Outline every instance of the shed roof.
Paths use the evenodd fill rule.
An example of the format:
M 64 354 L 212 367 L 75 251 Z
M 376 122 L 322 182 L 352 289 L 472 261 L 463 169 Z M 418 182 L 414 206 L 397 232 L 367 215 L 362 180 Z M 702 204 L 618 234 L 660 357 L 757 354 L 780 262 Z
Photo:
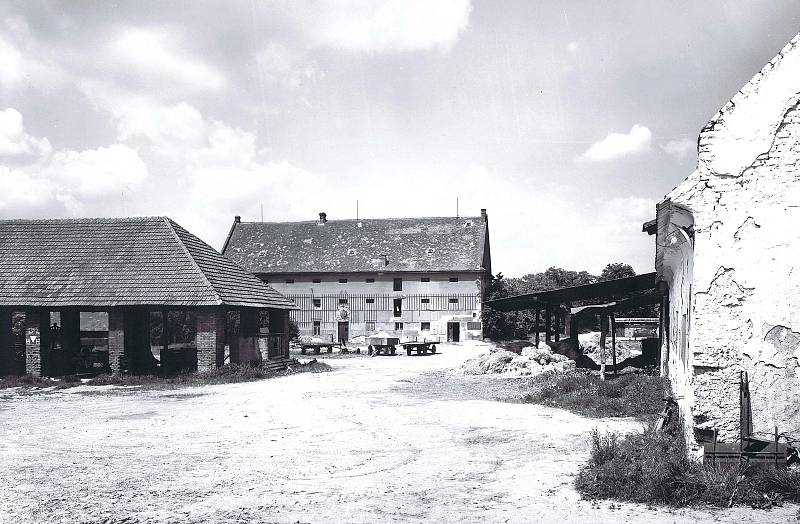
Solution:
M 220 254 L 201 240 L 167 217 L 139 217 L 133 218 L 70 219 L 58 220 L 0 220 L 0 305 L 46 307 L 73 306 L 104 307 L 142 305 L 181 306 L 215 306 L 219 305 L 289 309 L 295 307 L 291 301 Z
M 488 225 L 484 217 L 411 218 L 315 221 L 295 222 L 235 222 L 222 252 L 249 272 L 262 274 L 277 273 L 386 272 L 482 271 L 491 269 L 484 267 L 484 260 L 488 260 Z

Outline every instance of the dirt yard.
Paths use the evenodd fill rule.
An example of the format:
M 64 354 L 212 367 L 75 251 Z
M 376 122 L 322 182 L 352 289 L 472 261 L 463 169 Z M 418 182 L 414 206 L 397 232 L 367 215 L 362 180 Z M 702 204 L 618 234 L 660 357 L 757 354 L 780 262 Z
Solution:
M 443 346 L 435 356 L 331 359 L 334 372 L 289 376 L 259 382 L 156 391 L 114 387 L 81 387 L 50 393 L 0 392 L 0 522 L 209 523 L 248 522 L 725 522 L 787 522 L 796 520 L 797 507 L 789 506 L 768 512 L 739 509 L 728 511 L 664 511 L 628 504 L 582 501 L 571 487 L 573 474 L 586 459 L 587 435 L 592 428 L 634 430 L 638 423 L 628 420 L 593 420 L 536 405 L 500 402 L 491 399 L 512 396 L 522 382 L 487 376 L 457 376 L 445 371 L 485 350 L 485 345 Z

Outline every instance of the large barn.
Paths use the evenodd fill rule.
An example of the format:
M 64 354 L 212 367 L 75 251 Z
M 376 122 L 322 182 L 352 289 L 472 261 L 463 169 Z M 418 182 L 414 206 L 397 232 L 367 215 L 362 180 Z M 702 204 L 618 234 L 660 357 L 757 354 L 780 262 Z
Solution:
M 336 340 L 345 340 L 382 330 L 403 336 L 434 335 L 452 342 L 482 337 L 481 298 L 487 279 L 491 278 L 491 261 L 487 213 L 483 209 L 480 216 L 460 217 L 341 220 L 328 220 L 325 213 L 320 213 L 318 220 L 299 222 L 243 222 L 236 217 L 222 252 L 226 256 L 274 287 L 295 302 L 300 309 L 292 313 L 301 333 Z
M 0 220 L 0 374 L 62 375 L 88 371 L 135 372 L 175 371 L 182 369 L 211 370 L 227 361 L 276 360 L 288 359 L 288 313 L 293 303 L 166 217 L 52 220 Z M 183 338 L 169 335 L 171 326 L 181 325 Z M 181 322 L 168 322 L 177 316 Z
M 720 440 L 734 441 L 740 436 L 740 378 L 748 373 L 754 432 L 763 436 L 778 430 L 796 434 L 800 425 L 800 231 L 800 100 L 800 38 L 799 34 L 721 109 L 699 134 L 697 169 L 657 206 L 657 219 L 645 225 L 644 230 L 656 236 L 656 267 L 658 278 L 669 291 L 663 365 L 681 405 L 688 436 L 703 440 L 716 430 Z

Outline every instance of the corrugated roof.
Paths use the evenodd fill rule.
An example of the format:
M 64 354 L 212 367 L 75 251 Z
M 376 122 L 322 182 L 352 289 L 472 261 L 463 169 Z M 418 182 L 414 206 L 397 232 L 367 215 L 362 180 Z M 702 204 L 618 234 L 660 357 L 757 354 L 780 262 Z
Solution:
M 223 256 L 167 217 L 72 219 L 58 220 L 0 220 L 0 305 L 51 307 L 76 305 L 102 307 L 139 305 L 180 306 L 210 306 L 221 305 L 251 307 L 290 308 L 295 307 L 291 301 Z
M 225 255 L 248 271 L 255 273 L 377 272 L 482 271 L 488 223 L 481 217 L 419 218 L 340 220 L 294 222 L 235 222 L 223 251 Z

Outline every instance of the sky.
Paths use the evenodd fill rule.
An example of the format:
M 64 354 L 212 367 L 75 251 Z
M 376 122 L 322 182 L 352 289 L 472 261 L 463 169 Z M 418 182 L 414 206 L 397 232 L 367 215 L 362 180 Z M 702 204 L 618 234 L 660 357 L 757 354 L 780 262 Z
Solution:
M 0 3 L 0 218 L 56 218 L 166 214 L 219 250 L 236 214 L 249 221 L 281 221 L 312 220 L 323 210 L 331 220 L 355 218 L 357 206 L 361 218 L 474 215 L 488 209 L 494 272 L 516 277 L 553 266 L 599 273 L 608 262 L 628 262 L 639 272 L 653 271 L 653 239 L 640 231 L 642 223 L 654 217 L 656 203 L 696 168 L 696 138 L 703 125 L 800 30 L 800 3 L 795 0 L 618 1 L 336 0 L 228 2 L 50 2 L 32 1 Z

